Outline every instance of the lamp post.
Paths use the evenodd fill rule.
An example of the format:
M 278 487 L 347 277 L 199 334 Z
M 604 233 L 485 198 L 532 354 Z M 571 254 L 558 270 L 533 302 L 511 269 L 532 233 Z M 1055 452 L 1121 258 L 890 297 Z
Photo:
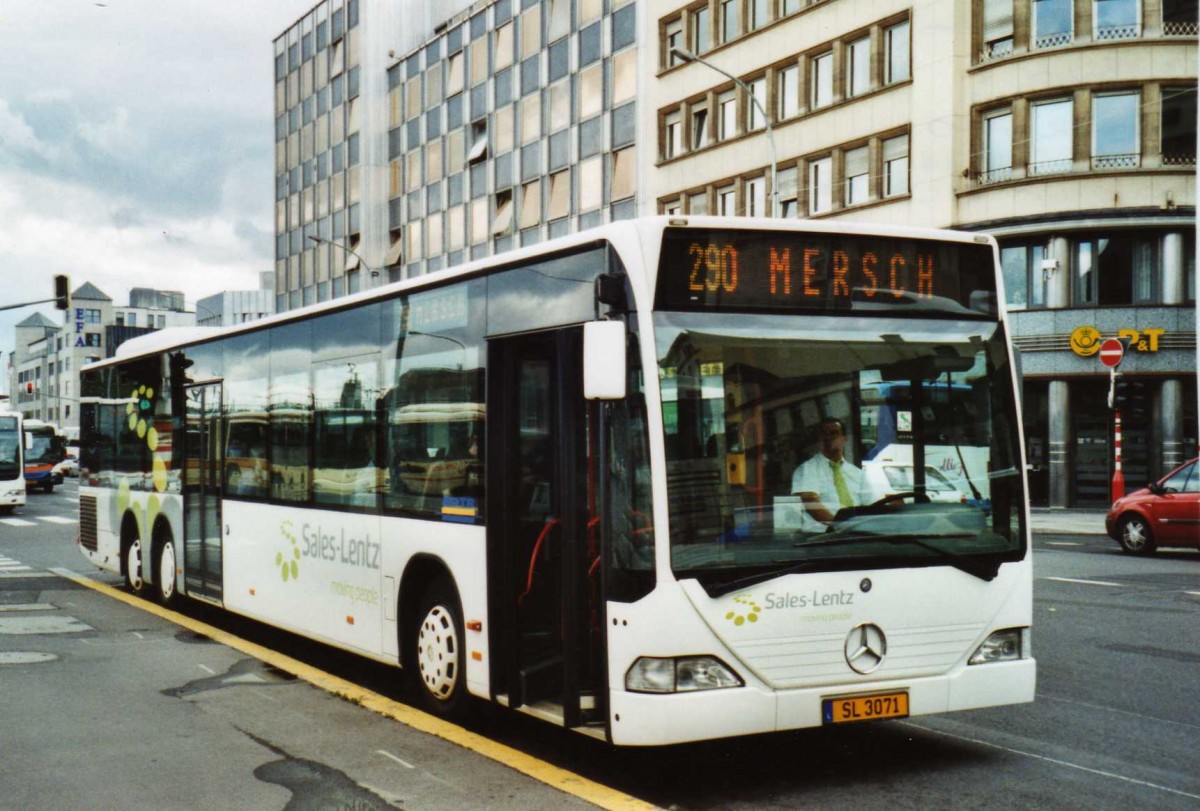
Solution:
M 751 102 L 758 110 L 763 117 L 770 150 L 771 203 L 771 217 L 779 218 L 779 209 L 777 171 L 777 155 L 773 129 L 770 117 L 760 101 L 746 82 L 712 63 L 698 56 L 680 48 L 672 48 L 671 53 L 686 62 L 695 62 L 703 65 L 721 74 L 731 80 L 746 93 Z
M 368 271 L 373 278 L 380 276 L 379 271 L 372 269 L 363 257 L 354 250 L 343 244 L 314 235 L 310 235 L 306 238 L 318 244 L 327 244 L 340 249 L 352 255 L 357 258 L 364 269 Z

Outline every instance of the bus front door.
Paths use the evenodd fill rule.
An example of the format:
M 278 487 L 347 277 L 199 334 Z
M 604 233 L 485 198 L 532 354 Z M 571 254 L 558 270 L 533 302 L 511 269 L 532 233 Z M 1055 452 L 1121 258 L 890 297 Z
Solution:
M 187 592 L 192 596 L 217 602 L 222 599 L 222 526 L 221 519 L 222 455 L 221 427 L 222 383 L 211 383 L 184 387 L 186 404 L 184 452 L 185 456 L 183 493 L 185 517 L 184 561 Z
M 592 468 L 595 424 L 582 393 L 582 330 L 577 328 L 489 342 L 488 460 L 489 470 L 488 532 L 491 614 L 499 621 L 493 631 L 492 651 L 499 651 L 491 673 L 496 695 L 513 707 L 526 707 L 562 718 L 563 725 L 576 728 L 603 719 L 602 633 L 598 538 Z

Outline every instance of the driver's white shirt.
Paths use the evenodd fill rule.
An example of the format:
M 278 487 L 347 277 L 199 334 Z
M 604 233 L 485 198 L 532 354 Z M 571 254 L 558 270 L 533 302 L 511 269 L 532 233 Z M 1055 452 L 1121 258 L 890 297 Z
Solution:
M 820 501 L 833 515 L 842 507 L 833 478 L 832 461 L 822 454 L 818 453 L 797 467 L 793 476 L 791 492 L 796 495 L 807 492 L 815 493 Z M 842 474 L 855 506 L 870 504 L 874 501 L 873 491 L 864 473 L 847 459 L 843 459 L 841 466 Z M 826 525 L 812 517 L 806 509 L 802 515 L 801 530 L 808 532 L 823 532 Z

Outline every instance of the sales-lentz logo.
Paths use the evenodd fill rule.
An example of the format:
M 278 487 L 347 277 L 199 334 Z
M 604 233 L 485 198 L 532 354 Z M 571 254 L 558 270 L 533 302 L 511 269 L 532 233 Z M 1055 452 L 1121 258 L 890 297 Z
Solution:
M 747 622 L 754 623 L 758 621 L 758 615 L 762 610 L 751 594 L 744 594 L 733 597 L 733 602 L 740 606 L 726 613 L 725 618 L 736 626 L 741 626 Z
M 282 578 L 284 582 L 298 578 L 299 570 L 298 563 L 301 557 L 301 552 L 295 532 L 293 522 L 285 519 L 280 526 L 280 536 L 289 544 L 282 550 L 277 552 L 275 559 L 275 565 L 280 569 Z

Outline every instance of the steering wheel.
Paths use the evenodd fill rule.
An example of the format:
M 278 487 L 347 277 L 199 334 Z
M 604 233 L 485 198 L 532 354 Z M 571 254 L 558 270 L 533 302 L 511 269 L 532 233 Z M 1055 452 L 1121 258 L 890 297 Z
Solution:
M 914 491 L 908 491 L 906 492 L 896 493 L 887 495 L 868 506 L 868 509 L 885 506 L 894 502 L 902 501 L 908 498 L 912 498 L 915 503 L 930 503 L 931 500 L 928 494 L 923 493 L 919 494 Z

